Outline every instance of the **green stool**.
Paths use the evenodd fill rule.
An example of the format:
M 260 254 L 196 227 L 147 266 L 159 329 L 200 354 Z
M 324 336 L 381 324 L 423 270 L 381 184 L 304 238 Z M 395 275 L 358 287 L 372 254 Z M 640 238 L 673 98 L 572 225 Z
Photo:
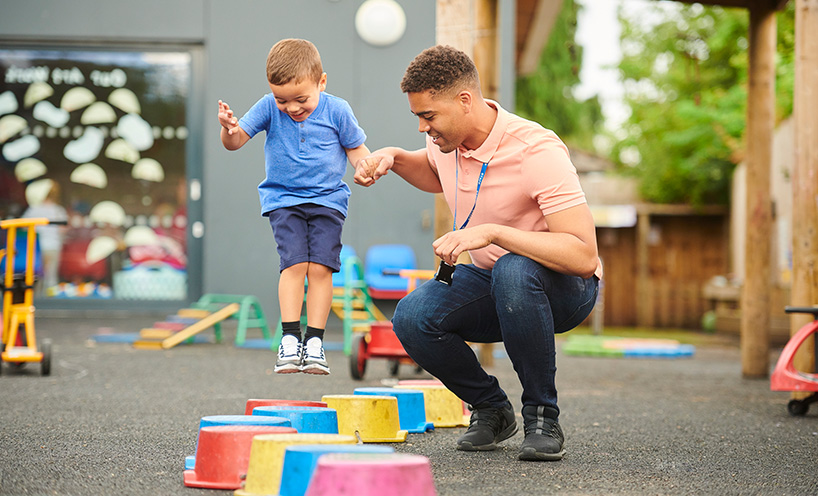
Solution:
M 210 294 L 205 294 L 196 302 L 192 306 L 195 308 L 211 310 L 216 307 L 223 304 L 236 303 L 240 304 L 240 309 L 233 318 L 238 319 L 237 332 L 235 342 L 235 346 L 244 346 L 246 339 L 246 333 L 248 328 L 259 328 L 262 333 L 262 337 L 266 340 L 271 340 L 272 338 L 263 310 L 256 296 L 248 295 Z M 221 342 L 221 323 L 214 324 L 214 329 L 217 341 Z

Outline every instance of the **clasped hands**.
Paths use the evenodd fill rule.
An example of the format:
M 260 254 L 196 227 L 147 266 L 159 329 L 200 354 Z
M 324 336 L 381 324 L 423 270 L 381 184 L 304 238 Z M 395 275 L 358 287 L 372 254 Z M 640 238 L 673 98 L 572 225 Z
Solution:
M 372 185 L 379 179 L 388 174 L 394 163 L 394 158 L 389 155 L 381 154 L 372 154 L 360 160 L 359 160 L 355 166 L 354 182 L 362 186 L 368 187 Z

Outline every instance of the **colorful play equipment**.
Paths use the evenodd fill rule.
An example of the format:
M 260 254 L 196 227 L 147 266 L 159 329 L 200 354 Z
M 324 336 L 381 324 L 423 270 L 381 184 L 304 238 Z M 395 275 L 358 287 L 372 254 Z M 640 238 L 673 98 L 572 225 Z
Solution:
M 134 347 L 142 349 L 168 349 L 187 341 L 203 331 L 213 328 L 217 343 L 222 341 L 221 323 L 228 319 L 238 319 L 235 343 L 237 347 L 248 346 L 247 330 L 251 328 L 260 328 L 265 347 L 269 347 L 272 341 L 271 335 L 261 306 L 257 298 L 251 295 L 205 294 L 189 308 L 180 309 L 176 314 L 168 316 L 165 321 L 157 322 L 151 327 L 140 330 L 138 341 L 133 342 Z
M 328 407 L 294 406 L 261 406 L 253 409 L 252 415 L 257 416 L 271 416 L 275 418 L 279 417 L 288 419 L 292 427 L 296 429 L 299 433 L 314 433 L 337 434 L 339 433 L 337 412 L 333 409 Z
M 365 263 L 365 271 L 364 275 L 365 281 L 373 298 L 380 299 L 400 299 L 408 293 L 407 287 L 409 283 L 408 279 L 399 273 L 399 269 L 418 269 L 414 251 L 409 245 L 401 244 L 381 244 L 371 246 L 367 251 Z M 388 272 L 384 269 L 393 269 Z
M 0 343 L 0 362 L 6 362 L 19 369 L 29 362 L 39 362 L 42 376 L 49 376 L 51 367 L 51 340 L 43 340 L 41 346 L 37 347 L 34 319 L 33 291 L 35 280 L 36 227 L 51 223 L 47 218 L 30 218 L 28 219 L 12 219 L 0 221 L 0 227 L 6 231 L 6 249 L 0 251 L 0 260 L 4 261 L 2 324 L 2 343 Z M 18 261 L 18 229 L 26 229 L 26 238 L 24 258 L 25 264 L 22 274 L 16 273 Z M 25 330 L 20 333 L 20 326 Z
M 395 334 L 390 321 L 382 320 L 370 324 L 369 328 L 355 333 L 352 339 L 351 352 L 349 357 L 350 373 L 353 379 L 362 380 L 364 376 L 368 360 L 375 358 L 386 359 L 390 361 L 389 373 L 393 376 L 397 376 L 401 364 L 414 364 Z M 430 270 L 410 269 L 403 269 L 391 267 L 380 268 L 382 273 L 399 275 L 406 282 L 405 291 L 411 292 L 416 288 L 419 280 L 427 280 L 434 277 L 434 271 Z
M 363 387 L 354 389 L 353 394 L 358 395 L 385 396 L 392 396 L 397 397 L 400 428 L 410 433 L 423 433 L 434 429 L 434 424 L 426 420 L 425 404 L 423 392 L 419 390 L 382 387 Z
M 690 357 L 695 354 L 695 346 L 682 344 L 675 340 L 669 339 L 632 338 L 608 336 L 584 335 L 572 335 L 567 338 L 562 348 L 563 354 L 577 356 L 610 357 L 641 358 L 675 358 Z
M 198 442 L 197 456 L 198 460 L 195 466 L 184 471 L 184 485 L 190 487 L 230 490 L 239 489 L 248 467 L 252 440 L 255 436 L 265 434 L 295 434 L 297 430 L 288 427 L 257 425 L 218 425 L 205 427 L 200 430 Z
M 318 459 L 317 465 L 305 496 L 339 496 L 353 494 L 357 496 L 436 496 L 437 492 L 434 483 L 429 459 L 421 455 L 399 453 L 383 454 L 359 453 L 337 453 L 325 455 Z
M 364 453 L 375 454 L 394 453 L 394 449 L 387 446 L 357 445 L 338 445 L 326 444 L 324 445 L 297 445 L 287 447 L 285 451 L 279 496 L 303 496 L 306 492 L 319 458 L 324 455 L 336 453 L 350 453 L 359 454 Z
M 264 348 L 272 345 L 272 335 L 262 307 L 257 297 L 250 295 L 242 295 L 209 293 L 200 297 L 198 301 L 192 304 L 192 308 L 214 312 L 220 309 L 223 305 L 238 304 L 240 309 L 228 318 L 237 320 L 235 346 L 242 347 L 251 345 L 251 340 L 247 338 L 247 330 L 252 329 L 257 329 L 261 332 Z M 221 321 L 214 324 L 214 330 L 219 338 Z
M 351 435 L 329 434 L 274 434 L 272 435 L 258 435 L 253 438 L 251 448 L 246 478 L 242 488 L 235 492 L 235 496 L 262 496 L 279 494 L 285 451 L 289 446 L 298 445 L 333 444 L 356 445 L 357 439 Z
M 398 389 L 410 389 L 423 391 L 424 397 L 424 403 L 426 415 L 426 421 L 433 423 L 435 428 L 462 427 L 469 425 L 469 416 L 465 413 L 463 401 L 441 383 L 437 381 L 431 381 L 421 384 L 419 380 L 408 383 L 401 381 L 394 387 Z
M 324 395 L 321 400 L 327 403 L 328 407 L 336 410 L 338 419 L 338 434 L 358 435 L 363 443 L 405 442 L 407 431 L 400 428 L 397 397 L 388 396 L 347 395 Z
M 209 415 L 201 418 L 199 424 L 199 437 L 197 437 L 196 450 L 196 455 L 185 456 L 185 469 L 189 470 L 195 468 L 197 455 L 199 450 L 198 447 L 201 435 L 201 431 L 206 427 L 219 426 L 236 426 L 240 425 L 249 426 L 279 427 L 288 429 L 280 432 L 298 431 L 291 424 L 289 419 L 282 417 L 265 416 L 241 415 Z
M 795 369 L 793 362 L 797 351 L 807 338 L 818 332 L 818 306 L 808 307 L 788 307 L 784 308 L 786 313 L 804 313 L 813 315 L 813 320 L 803 326 L 789 339 L 782 352 L 771 376 L 771 391 L 808 392 L 812 392 L 812 394 L 802 399 L 791 399 L 787 406 L 788 412 L 794 416 L 802 416 L 806 414 L 811 404 L 818 401 L 818 374 L 802 372 Z
M 405 350 L 394 332 L 391 321 L 379 321 L 371 324 L 368 331 L 355 333 L 353 337 L 351 352 L 349 359 L 351 377 L 356 380 L 363 380 L 368 360 L 375 358 L 381 358 L 390 360 L 390 375 L 397 376 L 400 363 L 414 363 Z
M 248 399 L 245 404 L 245 415 L 252 415 L 254 408 L 264 406 L 300 406 L 321 407 L 325 408 L 328 406 L 324 402 L 301 400 L 266 399 Z

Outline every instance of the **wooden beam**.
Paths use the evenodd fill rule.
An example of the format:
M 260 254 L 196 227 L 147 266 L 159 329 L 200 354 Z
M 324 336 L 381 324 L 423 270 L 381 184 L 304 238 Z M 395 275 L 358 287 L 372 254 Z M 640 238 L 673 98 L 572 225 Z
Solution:
M 818 0 L 796 0 L 795 37 L 795 86 L 794 90 L 795 148 L 795 166 L 792 183 L 793 187 L 793 278 L 791 300 L 792 306 L 811 306 L 818 303 L 818 217 L 818 120 L 818 91 Z M 815 342 L 813 338 L 804 342 L 796 354 L 794 365 L 797 370 L 811 372 L 815 370 L 814 356 Z M 790 322 L 791 335 L 796 333 L 799 328 L 811 320 L 808 315 L 792 314 Z
M 771 8 L 775 10 L 782 10 L 790 0 L 674 0 L 680 3 L 685 3 L 692 4 L 696 3 L 709 6 L 715 6 L 741 8 L 745 8 L 749 9 L 755 6 L 762 8 Z
M 529 23 L 523 48 L 518 57 L 518 66 L 517 75 L 523 75 L 529 74 L 535 70 L 539 61 L 541 53 L 547 42 L 552 28 L 562 8 L 563 0 L 539 0 L 536 4 L 534 12 L 534 16 Z
M 741 301 L 741 343 L 742 369 L 744 377 L 767 377 L 769 368 L 769 330 L 770 326 L 772 207 L 770 188 L 770 174 L 772 158 L 772 141 L 774 130 L 776 27 L 775 9 L 770 6 L 762 6 L 757 3 L 750 8 L 749 45 L 749 78 L 747 124 L 747 228 L 745 238 L 745 270 Z

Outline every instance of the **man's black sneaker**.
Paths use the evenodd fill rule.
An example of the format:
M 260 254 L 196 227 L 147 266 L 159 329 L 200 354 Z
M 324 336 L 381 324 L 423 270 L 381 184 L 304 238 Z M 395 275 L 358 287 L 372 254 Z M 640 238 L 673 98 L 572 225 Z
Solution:
M 518 459 L 536 461 L 554 461 L 562 459 L 565 453 L 563 448 L 564 436 L 561 427 L 556 419 L 558 414 L 556 409 L 543 406 L 524 406 L 522 410 L 524 425 L 525 438 L 520 448 Z
M 512 406 L 508 404 L 500 409 L 486 405 L 480 405 L 473 407 L 468 429 L 457 441 L 457 449 L 464 451 L 487 451 L 496 449 L 498 443 L 511 437 L 517 432 L 517 424 Z

